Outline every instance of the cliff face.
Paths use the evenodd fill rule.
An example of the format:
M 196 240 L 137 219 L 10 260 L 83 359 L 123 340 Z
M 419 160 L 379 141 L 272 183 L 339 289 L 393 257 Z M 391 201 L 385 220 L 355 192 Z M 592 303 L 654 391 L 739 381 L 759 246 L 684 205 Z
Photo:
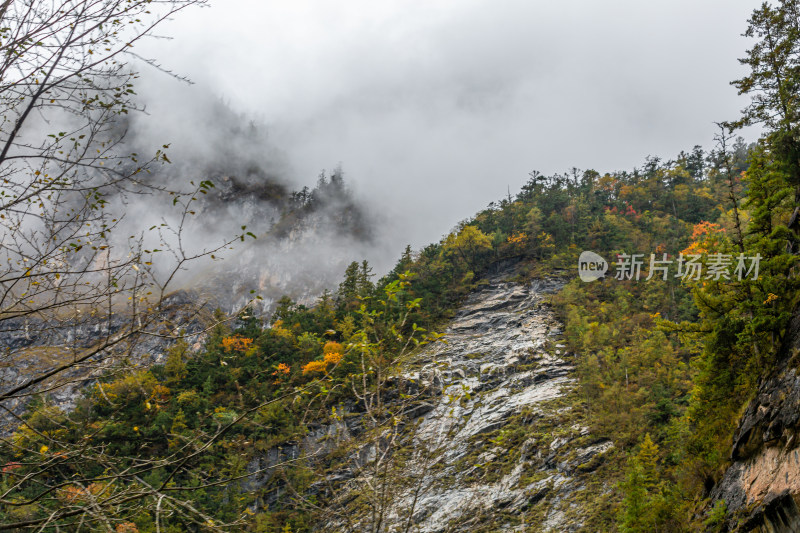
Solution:
M 732 464 L 712 492 L 712 501 L 724 500 L 729 513 L 726 528 L 737 531 L 781 532 L 800 532 L 800 410 L 800 312 L 796 312 L 791 324 L 775 370 L 759 387 L 757 395 L 746 408 L 735 433 L 731 455 Z
M 445 332 L 446 343 L 437 343 L 424 349 L 411 362 L 398 381 L 427 390 L 421 401 L 405 411 L 400 434 L 393 448 L 359 440 L 364 433 L 364 414 L 352 411 L 343 413 L 344 422 L 320 428 L 291 449 L 279 449 L 252 463 L 247 488 L 253 490 L 267 485 L 269 480 L 256 473 L 260 468 L 305 454 L 319 458 L 320 440 L 336 455 L 347 449 L 349 457 L 317 484 L 314 491 L 338 495 L 332 503 L 340 508 L 318 527 L 323 531 L 412 531 L 416 532 L 543 531 L 578 531 L 585 523 L 590 501 L 595 502 L 612 490 L 597 471 L 614 448 L 610 441 L 591 436 L 577 396 L 572 357 L 559 342 L 561 330 L 546 299 L 561 286 L 555 279 L 523 284 L 493 278 L 489 284 L 469 297 Z M 402 460 L 392 462 L 393 472 L 367 466 L 381 454 L 403 456 Z M 261 503 L 268 506 L 274 499 L 268 495 Z
M 561 286 L 555 281 L 541 281 L 525 285 L 494 280 L 484 289 L 472 295 L 447 329 L 447 344 L 438 344 L 419 356 L 422 374 L 435 371 L 442 373 L 443 393 L 415 427 L 415 444 L 438 450 L 434 464 L 427 465 L 420 489 L 393 498 L 388 515 L 393 519 L 408 513 L 402 512 L 414 503 L 414 530 L 423 532 L 494 530 L 501 528 L 524 530 L 533 525 L 544 531 L 573 531 L 581 526 L 584 509 L 571 503 L 577 493 L 587 489 L 582 475 L 594 469 L 612 443 L 593 438 L 567 399 L 575 384 L 570 358 L 558 341 L 561 331 L 545 299 Z
M 196 305 L 196 295 L 183 291 L 177 291 L 163 300 L 160 311 L 144 329 L 146 334 L 132 336 L 118 344 L 113 342 L 117 335 L 121 335 L 131 327 L 128 317 L 117 314 L 106 316 L 86 317 L 79 315 L 53 323 L 37 318 L 18 318 L 4 321 L 0 327 L 0 382 L 3 392 L 22 385 L 34 378 L 68 363 L 101 346 L 111 346 L 80 364 L 74 365 L 6 402 L 7 409 L 0 413 L 0 435 L 9 435 L 19 424 L 18 416 L 24 412 L 33 391 L 48 390 L 49 402 L 63 410 L 72 409 L 83 388 L 91 385 L 104 373 L 121 366 L 146 368 L 154 364 L 164 362 L 167 349 L 174 342 L 165 336 L 148 334 L 176 334 L 178 326 L 190 335 L 185 339 L 197 350 L 203 337 L 202 330 L 210 321 L 210 311 Z

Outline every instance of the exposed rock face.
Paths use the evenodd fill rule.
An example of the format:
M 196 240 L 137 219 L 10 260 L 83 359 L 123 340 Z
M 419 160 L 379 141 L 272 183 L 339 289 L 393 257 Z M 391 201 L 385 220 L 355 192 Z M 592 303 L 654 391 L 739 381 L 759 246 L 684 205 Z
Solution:
M 800 312 L 796 312 L 792 322 L 775 371 L 761 383 L 756 397 L 751 401 L 741 419 L 735 435 L 731 454 L 732 464 L 712 492 L 712 501 L 724 500 L 730 513 L 727 527 L 731 530 L 771 533 L 800 532 L 800 512 L 797 507 L 800 500 L 800 375 L 798 369 L 800 346 Z
M 586 482 L 612 447 L 611 441 L 593 438 L 584 424 L 572 391 L 576 385 L 570 358 L 559 342 L 560 328 L 545 299 L 561 286 L 557 280 L 544 280 L 525 285 L 496 279 L 470 297 L 446 331 L 447 344 L 436 343 L 423 351 L 416 362 L 419 371 L 406 373 L 407 379 L 438 383 L 442 393 L 423 402 L 409 437 L 410 448 L 431 450 L 432 461 L 424 464 L 418 456 L 404 464 L 404 478 L 416 480 L 409 485 L 391 487 L 391 502 L 384 512 L 382 531 L 447 532 L 508 531 L 576 531 L 582 526 L 584 509 L 576 502 L 582 492 L 597 490 L 597 483 L 590 490 Z M 374 517 L 358 517 L 356 527 L 328 523 L 321 530 L 372 531 Z
M 123 315 L 112 315 L 108 317 L 77 317 L 53 323 L 34 318 L 5 320 L 0 328 L 0 391 L 5 392 L 27 383 L 31 379 L 69 362 L 85 353 L 106 345 L 131 325 Z M 99 352 L 82 363 L 70 367 L 16 398 L 9 399 L 5 404 L 6 410 L 0 413 L 0 435 L 10 434 L 19 424 L 18 416 L 24 412 L 32 391 L 43 389 L 51 389 L 47 396 L 49 401 L 58 408 L 66 410 L 72 409 L 82 389 L 95 382 L 99 376 L 125 361 L 126 365 L 146 367 L 163 362 L 167 349 L 174 342 L 164 335 L 137 335 Z M 177 291 L 163 300 L 160 312 L 146 331 L 177 334 L 177 325 L 187 333 L 199 332 L 186 338 L 189 344 L 198 347 L 208 311 L 195 305 L 196 296 L 184 291 Z

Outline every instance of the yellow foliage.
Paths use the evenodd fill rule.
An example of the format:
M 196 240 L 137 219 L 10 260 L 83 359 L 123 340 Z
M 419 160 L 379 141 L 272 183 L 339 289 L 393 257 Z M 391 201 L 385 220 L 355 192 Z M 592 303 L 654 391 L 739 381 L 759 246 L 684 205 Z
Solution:
M 330 364 L 334 365 L 339 363 L 343 357 L 342 353 L 334 352 L 324 354 L 324 361 L 326 364 Z
M 283 327 L 283 320 L 277 320 L 272 326 L 270 331 L 274 334 L 280 337 L 287 338 L 291 339 L 293 336 L 290 330 Z
M 492 243 L 491 238 L 475 226 L 467 225 L 462 228 L 458 234 L 452 233 L 447 236 L 443 243 L 443 251 L 448 255 L 455 254 L 463 260 L 468 262 L 474 260 L 478 253 L 488 251 L 492 249 Z
M 117 399 L 117 395 L 111 390 L 111 384 L 95 384 L 95 387 L 98 397 L 106 400 L 110 403 L 115 401 Z
M 155 401 L 159 403 L 165 403 L 169 400 L 170 392 L 169 388 L 159 384 L 152 389 L 151 398 Z
M 324 354 L 333 353 L 343 353 L 343 348 L 342 344 L 333 341 L 329 341 L 324 344 L 323 351 Z
M 314 372 L 325 372 L 328 364 L 323 361 L 311 361 L 302 368 L 303 375 L 305 375 Z
M 779 298 L 776 294 L 772 293 L 769 293 L 767 299 L 762 303 L 765 305 L 769 304 Z
M 97 384 L 93 395 L 98 402 L 127 403 L 133 403 L 144 396 L 150 398 L 158 385 L 158 383 L 153 375 L 146 371 L 129 374 L 111 383 L 101 385 Z
M 252 345 L 253 339 L 248 338 L 237 335 L 233 336 L 222 338 L 222 345 L 226 352 L 236 351 L 245 351 Z

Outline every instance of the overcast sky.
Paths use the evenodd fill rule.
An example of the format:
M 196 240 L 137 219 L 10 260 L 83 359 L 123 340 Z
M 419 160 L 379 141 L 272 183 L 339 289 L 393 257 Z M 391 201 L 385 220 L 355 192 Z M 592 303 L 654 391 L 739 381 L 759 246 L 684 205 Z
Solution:
M 574 167 L 608 171 L 641 165 L 647 155 L 670 157 L 697 144 L 711 147 L 716 121 L 736 118 L 745 102 L 728 83 L 745 72 L 736 60 L 750 44 L 741 36 L 750 13 L 760 2 L 736 0 L 569 0 L 553 1 L 523 0 L 344 0 L 212 0 L 212 7 L 183 13 L 159 32 L 177 37 L 172 41 L 159 41 L 145 52 L 197 83 L 191 88 L 170 84 L 157 90 L 174 92 L 172 101 L 192 103 L 191 92 L 210 91 L 269 126 L 271 140 L 286 153 L 292 182 L 312 184 L 320 170 L 341 163 L 348 181 L 394 222 L 393 241 L 419 246 L 438 239 L 461 220 L 523 184 L 534 169 L 550 174 Z

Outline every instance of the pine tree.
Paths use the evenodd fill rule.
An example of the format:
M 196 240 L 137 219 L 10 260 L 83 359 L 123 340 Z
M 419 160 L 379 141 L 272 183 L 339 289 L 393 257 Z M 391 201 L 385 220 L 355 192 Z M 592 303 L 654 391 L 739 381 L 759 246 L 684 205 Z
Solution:
M 184 434 L 188 429 L 186 418 L 184 411 L 179 408 L 172 421 L 168 443 L 170 448 L 175 448 L 181 446 L 181 441 L 180 436 Z
M 360 297 L 368 297 L 374 290 L 374 285 L 370 279 L 374 276 L 372 267 L 370 267 L 367 260 L 363 260 L 358 271 L 358 283 L 357 292 Z
M 337 293 L 337 306 L 341 312 L 351 310 L 355 307 L 355 303 L 359 294 L 359 279 L 360 267 L 358 262 L 352 261 L 345 270 L 344 280 L 340 284 Z
M 793 248 L 796 252 L 800 231 L 800 102 L 797 97 L 800 90 L 800 0 L 783 0 L 775 8 L 765 2 L 753 12 L 745 36 L 758 39 L 745 58 L 739 59 L 741 63 L 750 67 L 750 74 L 733 82 L 741 94 L 751 94 L 751 103 L 743 112 L 742 118 L 729 126 L 734 128 L 752 124 L 762 124 L 768 129 L 764 141 L 786 173 L 788 182 L 794 190 L 794 211 L 788 227 L 793 231 Z
M 650 433 L 646 433 L 636 457 L 637 463 L 641 466 L 642 474 L 642 483 L 647 491 L 651 492 L 657 488 L 658 482 L 658 462 L 659 448 L 651 439 Z
M 650 526 L 645 524 L 644 518 L 647 512 L 647 492 L 644 485 L 644 478 L 641 465 L 632 460 L 628 468 L 626 480 L 619 485 L 625 495 L 623 500 L 619 520 L 620 531 L 627 533 L 635 533 L 647 531 Z
M 656 520 L 656 505 L 660 498 L 659 490 L 658 463 L 659 448 L 652 440 L 648 432 L 644 438 L 636 455 L 630 459 L 626 479 L 621 485 L 625 495 L 620 517 L 620 530 L 624 532 L 647 532 L 652 530 Z
M 181 338 L 167 350 L 167 359 L 165 365 L 165 372 L 167 376 L 167 384 L 172 385 L 179 382 L 185 378 L 187 373 L 184 359 L 188 348 L 188 343 L 182 338 Z

